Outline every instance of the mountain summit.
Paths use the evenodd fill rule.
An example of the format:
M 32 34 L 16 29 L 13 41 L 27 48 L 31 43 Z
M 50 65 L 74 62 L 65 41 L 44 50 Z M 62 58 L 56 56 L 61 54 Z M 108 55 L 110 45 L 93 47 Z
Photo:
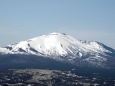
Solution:
M 99 42 L 94 41 L 90 42 L 78 40 L 70 36 L 65 34 L 66 33 L 58 33 L 54 32 L 49 34 L 37 37 L 24 41 L 19 42 L 15 44 L 4 46 L 6 47 L 1 47 L 0 50 L 1 55 L 5 55 L 10 54 L 15 55 L 13 54 L 26 55 L 33 55 L 45 57 L 56 60 L 60 61 L 64 61 L 69 62 L 76 65 L 79 65 L 80 62 L 84 63 L 88 63 L 90 64 L 102 66 L 106 64 L 103 63 L 106 62 L 109 58 L 106 57 L 113 57 L 114 54 L 115 56 L 115 50 Z

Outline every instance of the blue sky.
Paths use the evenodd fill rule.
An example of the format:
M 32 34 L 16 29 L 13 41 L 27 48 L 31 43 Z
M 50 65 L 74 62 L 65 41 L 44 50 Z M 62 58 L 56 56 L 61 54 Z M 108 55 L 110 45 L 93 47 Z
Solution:
M 115 0 L 0 0 L 0 46 L 4 46 L 5 45 L 14 43 L 31 38 L 42 35 L 43 34 L 47 34 L 53 32 L 59 32 L 68 34 L 78 39 L 83 40 L 94 41 L 98 41 L 103 43 L 115 49 Z

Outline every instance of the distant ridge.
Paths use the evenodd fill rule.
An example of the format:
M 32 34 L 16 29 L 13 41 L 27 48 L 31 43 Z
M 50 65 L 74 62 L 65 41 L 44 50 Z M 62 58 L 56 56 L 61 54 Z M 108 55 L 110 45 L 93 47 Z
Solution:
M 115 56 L 115 50 L 99 42 L 94 41 L 90 42 L 84 41 L 80 41 L 64 33 L 60 33 L 54 32 L 46 35 L 39 36 L 31 39 L 25 40 L 27 41 L 22 41 L 14 44 L 5 46 L 6 47 L 0 47 L 0 54 L 3 55 L 9 55 L 7 54 L 16 55 L 14 54 L 23 55 L 34 55 L 39 56 L 44 58 L 45 57 L 58 61 L 63 61 L 68 62 L 77 66 L 81 65 L 85 65 L 86 67 L 87 63 L 89 65 L 101 67 L 105 67 L 109 64 L 106 63 L 109 61 L 108 59 Z

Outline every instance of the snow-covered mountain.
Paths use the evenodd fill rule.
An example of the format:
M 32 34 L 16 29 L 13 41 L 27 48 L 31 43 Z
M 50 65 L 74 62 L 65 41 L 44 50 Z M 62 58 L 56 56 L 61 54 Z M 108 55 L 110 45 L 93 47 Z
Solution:
M 0 51 L 1 55 L 10 54 L 19 54 L 24 55 L 22 54 L 30 55 L 34 55 L 46 57 L 50 57 L 49 58 L 61 61 L 67 61 L 76 64 L 77 62 L 82 60 L 82 62 L 88 62 L 92 64 L 96 64 L 101 65 L 99 64 L 105 62 L 109 59 L 105 57 L 112 57 L 110 56 L 115 55 L 115 50 L 99 42 L 93 41 L 94 42 L 90 42 L 78 40 L 70 36 L 63 33 L 58 33 L 54 32 L 47 35 L 44 35 L 37 37 L 24 41 L 22 41 L 18 43 L 10 45 L 8 45 L 4 47 L 0 47 Z

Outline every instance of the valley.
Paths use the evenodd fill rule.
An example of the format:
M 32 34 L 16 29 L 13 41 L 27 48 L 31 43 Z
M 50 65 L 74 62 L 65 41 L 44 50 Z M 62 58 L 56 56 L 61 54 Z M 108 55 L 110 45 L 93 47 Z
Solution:
M 71 72 L 72 71 L 64 71 L 56 70 L 40 69 L 8 69 L 10 70 L 1 71 L 0 74 L 1 78 L 0 76 L 0 85 L 3 86 L 115 86 L 115 79 L 109 78 L 99 77 L 98 74 L 93 74 L 93 76 L 91 77 L 82 76 Z

